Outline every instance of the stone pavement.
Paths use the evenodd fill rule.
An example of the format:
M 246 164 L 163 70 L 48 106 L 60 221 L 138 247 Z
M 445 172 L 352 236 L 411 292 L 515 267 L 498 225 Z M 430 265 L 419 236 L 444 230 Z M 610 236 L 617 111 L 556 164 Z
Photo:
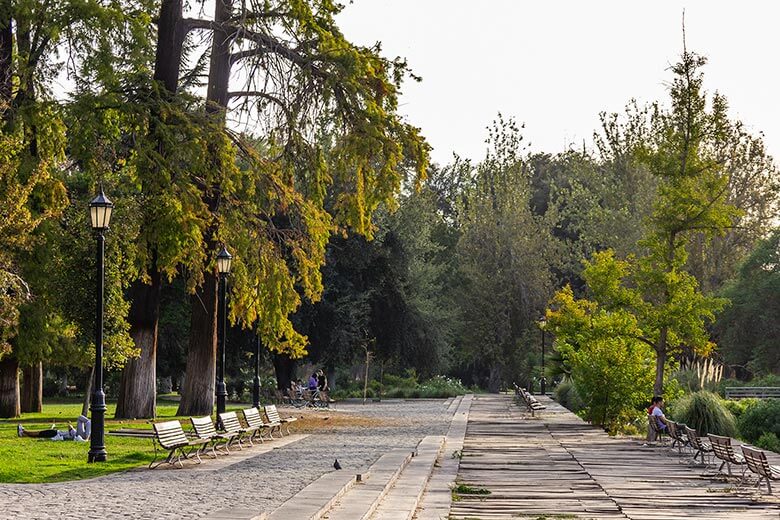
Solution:
M 348 413 L 385 420 L 386 424 L 376 427 L 355 427 L 315 433 L 270 451 L 254 448 L 258 453 L 245 459 L 225 457 L 218 459 L 219 467 L 208 468 L 213 461 L 206 458 L 201 466 L 186 465 L 184 470 L 136 470 L 88 480 L 50 484 L 0 484 L 0 519 L 184 519 L 207 518 L 215 511 L 238 509 L 269 513 L 316 479 L 332 470 L 333 459 L 338 458 L 345 472 L 369 466 L 383 454 L 395 448 L 414 449 L 425 435 L 444 435 L 448 430 L 454 410 L 448 407 L 452 400 L 389 400 L 365 405 L 354 403 L 339 404 L 335 411 L 317 412 L 323 414 Z

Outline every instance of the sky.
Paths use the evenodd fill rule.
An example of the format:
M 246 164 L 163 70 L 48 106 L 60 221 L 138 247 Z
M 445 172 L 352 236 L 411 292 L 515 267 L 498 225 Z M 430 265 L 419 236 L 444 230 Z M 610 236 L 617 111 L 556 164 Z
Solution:
M 480 2 L 459 0 L 353 0 L 338 17 L 338 22 L 347 39 L 365 46 L 381 41 L 385 57 L 403 56 L 423 82 L 405 82 L 399 108 L 407 121 L 421 128 L 432 147 L 434 162 L 449 163 L 453 153 L 479 161 L 485 155 L 486 128 L 499 113 L 525 124 L 524 136 L 532 151 L 558 152 L 590 143 L 601 111 L 620 111 L 632 97 L 643 103 L 658 100 L 668 102 L 666 86 L 672 77 L 669 68 L 682 53 L 682 14 L 685 10 L 687 49 L 706 56 L 704 87 L 708 92 L 718 91 L 729 99 L 731 117 L 742 120 L 752 133 L 764 132 L 768 153 L 780 158 L 780 67 L 776 58 L 780 47 L 780 2 L 748 0 L 730 2 L 717 0 L 645 2 L 590 0 L 484 0 Z

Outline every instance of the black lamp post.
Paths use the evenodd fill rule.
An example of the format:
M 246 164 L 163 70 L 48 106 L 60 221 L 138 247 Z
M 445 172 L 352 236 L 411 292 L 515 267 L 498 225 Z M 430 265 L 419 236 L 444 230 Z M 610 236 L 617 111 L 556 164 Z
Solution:
M 253 406 L 259 409 L 260 403 L 260 376 L 259 378 L 260 361 L 261 339 L 259 333 L 256 338 L 255 363 L 254 370 L 253 393 Z
M 541 378 L 540 382 L 541 386 L 541 394 L 546 396 L 546 388 L 545 365 L 545 337 L 546 317 L 543 315 L 539 320 L 539 325 L 541 332 L 541 344 L 542 348 L 541 369 Z
M 225 355 L 226 333 L 226 291 L 227 277 L 231 269 L 232 257 L 223 244 L 222 250 L 217 254 L 217 265 L 220 277 L 219 290 L 219 305 L 218 320 L 219 360 L 219 368 L 216 386 L 217 414 L 224 413 L 226 409 L 226 401 L 227 393 L 224 376 L 225 372 Z
M 90 449 L 88 455 L 88 462 L 104 462 L 108 459 L 104 439 L 105 410 L 106 412 L 105 394 L 103 388 L 103 325 L 104 303 L 104 269 L 105 247 L 105 233 L 109 228 L 110 219 L 114 205 L 105 195 L 102 190 L 90 203 L 89 208 L 92 228 L 97 234 L 97 285 L 96 298 L 97 302 L 96 313 L 96 340 L 95 344 L 96 352 L 93 391 L 91 399 L 91 426 Z

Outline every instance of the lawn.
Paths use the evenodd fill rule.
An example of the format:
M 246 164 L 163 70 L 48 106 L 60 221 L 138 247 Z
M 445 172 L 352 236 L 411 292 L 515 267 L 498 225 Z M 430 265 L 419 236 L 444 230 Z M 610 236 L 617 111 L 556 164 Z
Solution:
M 17 424 L 21 423 L 28 430 L 48 429 L 55 422 L 57 429 L 66 430 L 69 421 L 75 425 L 75 420 L 81 412 L 82 402 L 74 400 L 51 400 L 43 405 L 43 413 L 24 413 L 21 418 L 0 420 L 0 483 L 26 483 L 66 481 L 94 477 L 146 465 L 152 460 L 154 452 L 151 440 L 105 435 L 108 459 L 105 463 L 87 464 L 89 442 L 55 441 L 17 436 Z M 116 403 L 108 403 L 106 432 L 119 428 L 151 428 L 148 420 L 112 420 Z M 157 410 L 157 420 L 175 418 L 178 402 L 158 399 Z M 187 426 L 189 417 L 181 417 L 183 425 Z M 242 405 L 234 405 L 227 409 L 240 409 Z

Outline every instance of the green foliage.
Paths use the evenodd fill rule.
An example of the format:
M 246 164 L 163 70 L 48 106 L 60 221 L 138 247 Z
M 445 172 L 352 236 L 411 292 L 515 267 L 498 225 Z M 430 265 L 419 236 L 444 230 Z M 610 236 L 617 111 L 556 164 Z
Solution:
M 555 347 L 562 355 L 571 369 L 572 377 L 578 393 L 584 402 L 583 412 L 586 419 L 613 432 L 620 431 L 625 424 L 630 424 L 651 391 L 653 378 L 652 351 L 648 344 L 638 339 L 640 333 L 634 316 L 625 310 L 604 308 L 592 301 L 574 298 L 571 288 L 567 286 L 556 293 L 550 305 L 556 310 L 547 312 L 548 326 L 555 336 Z M 611 264 L 610 268 L 618 277 L 626 265 L 613 260 L 610 253 L 603 253 L 603 258 Z M 589 284 L 594 281 L 592 267 L 598 264 L 587 266 L 584 275 Z M 602 278 L 600 285 L 615 285 L 607 283 L 608 278 Z M 602 276 L 606 271 L 599 270 L 595 273 Z
M 739 419 L 738 425 L 740 434 L 746 441 L 756 443 L 762 435 L 766 433 L 771 433 L 780 436 L 780 399 L 768 399 L 759 401 L 752 406 L 748 406 Z
M 723 405 L 735 418 L 739 422 L 745 411 L 758 404 L 759 400 L 754 398 L 746 398 L 737 400 L 725 399 L 721 401 Z
M 458 351 L 458 362 L 467 369 L 478 384 L 497 392 L 501 382 L 516 379 L 519 372 L 519 358 L 537 350 L 538 332 L 535 323 L 552 286 L 553 245 L 547 222 L 532 213 L 529 172 L 524 159 L 520 129 L 514 122 L 498 119 L 490 130 L 489 149 L 486 157 L 469 175 L 458 212 L 460 231 L 457 251 L 459 272 L 459 297 L 461 313 L 460 347 Z
M 674 402 L 674 419 L 694 429 L 701 435 L 713 434 L 733 437 L 737 435 L 737 428 L 734 416 L 715 393 L 700 391 L 689 394 Z
M 763 449 L 772 451 L 776 453 L 780 453 L 780 439 L 774 432 L 768 432 L 761 435 L 755 443 L 756 446 Z
M 562 382 L 557 385 L 554 391 L 554 397 L 557 402 L 574 413 L 578 413 L 585 409 L 585 405 L 576 388 L 572 382 L 567 380 Z
M 385 374 L 383 384 L 376 380 L 370 380 L 366 397 L 405 398 L 443 398 L 467 394 L 470 390 L 464 386 L 460 380 L 438 375 L 419 383 L 415 374 L 409 374 L 405 377 Z M 354 382 L 333 392 L 333 396 L 337 398 L 363 398 L 363 382 Z
M 776 229 L 771 235 L 759 242 L 756 248 L 741 266 L 737 278 L 725 287 L 722 294 L 731 300 L 731 304 L 718 319 L 715 328 L 725 360 L 728 364 L 744 367 L 742 374 L 767 375 L 780 371 L 780 322 L 777 318 L 780 314 L 780 229 Z M 765 386 L 779 386 L 777 375 L 774 382 Z

